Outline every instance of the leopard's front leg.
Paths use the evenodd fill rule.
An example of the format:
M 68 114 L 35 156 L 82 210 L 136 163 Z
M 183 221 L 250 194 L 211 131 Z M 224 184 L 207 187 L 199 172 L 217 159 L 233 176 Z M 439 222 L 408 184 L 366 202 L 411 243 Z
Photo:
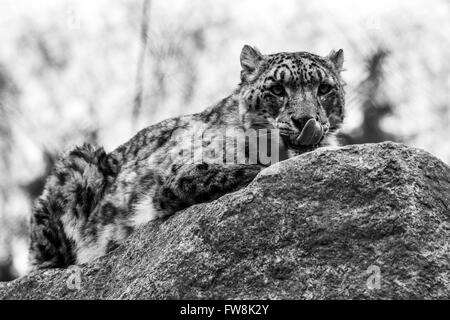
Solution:
M 153 200 L 155 208 L 164 213 L 163 215 L 168 215 L 194 204 L 210 201 L 216 199 L 225 194 L 239 189 L 249 184 L 264 167 L 260 165 L 232 164 L 215 164 L 201 163 L 199 164 L 191 164 L 179 166 L 173 164 L 172 172 L 164 181 L 160 186 L 157 186 Z

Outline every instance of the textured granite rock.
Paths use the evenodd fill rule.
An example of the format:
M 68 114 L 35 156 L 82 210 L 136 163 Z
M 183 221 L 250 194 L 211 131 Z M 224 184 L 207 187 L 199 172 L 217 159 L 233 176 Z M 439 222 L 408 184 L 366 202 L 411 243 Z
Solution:
M 0 284 L 0 299 L 99 299 L 239 299 L 243 298 L 262 299 L 411 299 L 450 298 L 450 167 L 425 151 L 392 143 L 380 143 L 319 150 L 280 163 L 265 170 L 247 187 L 210 203 L 193 206 L 165 220 L 151 223 L 135 232 L 124 245 L 94 262 L 78 269 L 39 271 L 11 282 Z

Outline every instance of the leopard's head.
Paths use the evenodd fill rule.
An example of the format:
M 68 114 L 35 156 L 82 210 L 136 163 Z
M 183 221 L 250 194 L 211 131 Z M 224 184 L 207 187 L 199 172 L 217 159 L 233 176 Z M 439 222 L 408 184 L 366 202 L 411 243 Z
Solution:
M 343 82 L 340 77 L 343 63 L 343 50 L 333 51 L 325 57 L 305 52 L 281 53 L 266 55 L 261 54 L 257 49 L 247 45 L 242 48 L 240 59 L 242 68 L 241 75 L 241 83 L 239 89 L 239 111 L 242 123 L 246 129 L 278 129 L 288 147 L 297 151 L 310 150 L 318 146 L 341 126 L 344 115 L 344 97 Z

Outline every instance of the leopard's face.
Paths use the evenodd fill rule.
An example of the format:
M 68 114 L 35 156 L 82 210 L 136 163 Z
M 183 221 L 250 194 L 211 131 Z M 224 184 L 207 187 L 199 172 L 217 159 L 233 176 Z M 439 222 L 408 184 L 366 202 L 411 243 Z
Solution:
M 291 149 L 304 150 L 316 147 L 329 135 L 337 130 L 343 121 L 344 99 L 344 92 L 339 72 L 342 68 L 343 56 L 342 50 L 330 53 L 326 58 L 305 52 L 287 53 L 280 53 L 269 55 L 263 55 L 253 48 L 245 46 L 241 54 L 241 64 L 243 68 L 241 75 L 240 103 L 239 110 L 242 122 L 247 129 L 278 129 L 283 139 Z

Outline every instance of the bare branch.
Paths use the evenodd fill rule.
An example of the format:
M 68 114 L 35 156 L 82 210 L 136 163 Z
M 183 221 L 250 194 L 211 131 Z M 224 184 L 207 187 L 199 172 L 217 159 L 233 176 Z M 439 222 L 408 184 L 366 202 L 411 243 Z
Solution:
M 137 66 L 135 82 L 135 91 L 133 108 L 132 115 L 132 125 L 135 126 L 136 124 L 142 108 L 142 104 L 144 89 L 144 75 L 145 59 L 147 47 L 148 39 L 149 20 L 149 16 L 151 1 L 149 0 L 143 0 L 141 26 L 140 39 L 141 47 L 138 61 Z

